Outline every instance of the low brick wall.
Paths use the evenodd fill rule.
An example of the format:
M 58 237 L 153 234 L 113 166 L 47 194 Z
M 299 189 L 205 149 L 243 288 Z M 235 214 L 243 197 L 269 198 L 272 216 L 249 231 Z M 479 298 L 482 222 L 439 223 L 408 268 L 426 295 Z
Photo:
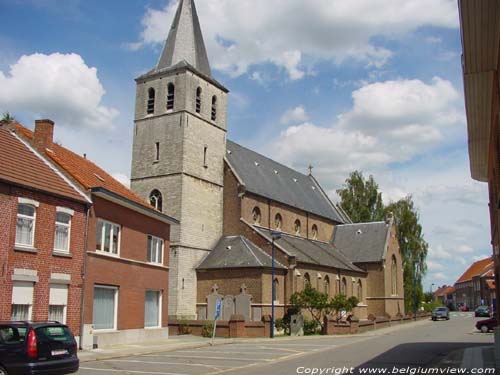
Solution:
M 388 316 L 380 317 L 369 316 L 369 320 L 364 320 L 359 322 L 359 333 L 361 333 L 373 330 L 387 327 L 400 324 L 408 323 L 414 321 L 414 317 L 409 315 L 405 316 L 393 317 Z M 419 313 L 417 316 L 417 320 L 425 320 L 430 318 L 431 314 L 429 313 Z

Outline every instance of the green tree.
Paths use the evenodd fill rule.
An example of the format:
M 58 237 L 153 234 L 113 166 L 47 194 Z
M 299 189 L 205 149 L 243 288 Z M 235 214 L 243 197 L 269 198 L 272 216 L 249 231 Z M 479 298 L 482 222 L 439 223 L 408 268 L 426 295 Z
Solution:
M 354 296 L 348 298 L 342 294 L 338 294 L 330 300 L 330 304 L 331 312 L 334 312 L 338 322 L 340 320 L 342 311 L 350 312 L 355 308 L 360 301 Z
M 15 121 L 15 119 L 9 112 L 5 112 L 3 115 L 3 116 L 0 121 L 1 122 L 3 122 L 10 123 Z
M 366 181 L 361 171 L 353 171 L 346 180 L 342 188 L 337 190 L 337 194 L 340 196 L 341 200 L 340 206 L 350 217 L 354 223 L 365 222 L 370 222 L 383 220 L 384 216 L 384 208 L 381 194 L 378 190 L 378 185 L 371 174 Z

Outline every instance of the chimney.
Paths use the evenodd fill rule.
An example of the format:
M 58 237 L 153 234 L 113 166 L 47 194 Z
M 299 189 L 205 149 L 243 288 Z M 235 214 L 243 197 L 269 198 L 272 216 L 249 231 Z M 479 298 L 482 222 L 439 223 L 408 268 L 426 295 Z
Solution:
M 40 151 L 45 151 L 45 149 L 51 149 L 53 145 L 53 139 L 54 121 L 48 119 L 35 120 L 34 144 L 36 148 Z

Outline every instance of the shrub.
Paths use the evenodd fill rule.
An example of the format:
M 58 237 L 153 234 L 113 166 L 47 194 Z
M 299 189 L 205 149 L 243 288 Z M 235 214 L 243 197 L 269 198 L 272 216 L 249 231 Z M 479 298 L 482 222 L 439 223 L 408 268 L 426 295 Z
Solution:
M 314 335 L 320 333 L 321 327 L 316 320 L 314 320 L 304 319 L 304 335 Z
M 179 333 L 180 335 L 189 334 L 191 333 L 191 329 L 188 322 L 186 321 L 181 321 L 179 325 Z
M 209 321 L 207 322 L 205 322 L 202 328 L 202 336 L 207 338 L 211 338 L 213 334 L 213 323 Z

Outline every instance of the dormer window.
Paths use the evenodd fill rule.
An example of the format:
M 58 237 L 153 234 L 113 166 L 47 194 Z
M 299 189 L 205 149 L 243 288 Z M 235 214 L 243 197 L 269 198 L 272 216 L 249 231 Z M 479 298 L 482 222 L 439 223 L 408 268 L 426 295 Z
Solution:
M 147 114 L 152 114 L 154 113 L 155 97 L 155 91 L 153 88 L 149 88 L 148 93 L 147 110 Z
M 201 113 L 201 97 L 202 91 L 201 87 L 198 87 L 196 91 L 195 109 L 196 113 Z
M 211 115 L 211 119 L 212 121 L 216 121 L 217 117 L 217 97 L 213 95 L 212 100 Z
M 169 83 L 167 87 L 167 98 L 166 109 L 169 110 L 173 110 L 174 106 L 175 92 L 175 88 L 173 84 L 171 83 Z

